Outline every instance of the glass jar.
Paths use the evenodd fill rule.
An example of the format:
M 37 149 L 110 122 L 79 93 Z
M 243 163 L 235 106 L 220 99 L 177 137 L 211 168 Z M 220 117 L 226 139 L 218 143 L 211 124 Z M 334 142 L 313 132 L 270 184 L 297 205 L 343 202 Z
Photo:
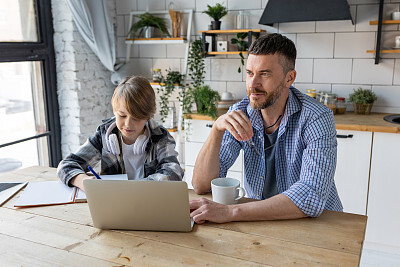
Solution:
M 162 75 L 161 73 L 161 69 L 155 69 L 153 70 L 153 74 L 152 76 L 153 82 L 161 82 Z
M 236 21 L 235 19 L 236 25 L 236 29 L 248 29 L 249 27 L 249 13 L 246 11 L 240 10 L 236 16 Z
M 324 104 L 328 107 L 333 111 L 333 114 L 336 114 L 336 106 L 337 98 L 336 94 L 332 93 L 326 93 L 324 97 Z
M 345 98 L 343 97 L 339 97 L 337 98 L 336 107 L 336 113 L 339 114 L 344 114 L 346 111 L 346 107 Z
M 327 92 L 323 91 L 318 91 L 316 95 L 316 100 L 322 103 L 324 103 L 325 97 L 325 96 Z
M 306 95 L 307 95 L 315 99 L 316 99 L 317 93 L 315 89 L 307 89 L 306 91 Z

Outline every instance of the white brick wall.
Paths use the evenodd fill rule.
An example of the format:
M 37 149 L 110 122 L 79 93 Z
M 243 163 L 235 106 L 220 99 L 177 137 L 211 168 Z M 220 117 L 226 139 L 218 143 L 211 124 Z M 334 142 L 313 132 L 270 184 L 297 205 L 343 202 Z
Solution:
M 58 1 L 52 0 L 54 32 L 54 45 L 56 54 L 57 84 L 61 129 L 61 141 L 63 157 L 77 149 L 89 136 L 93 134 L 97 126 L 101 123 L 101 119 L 112 116 L 112 110 L 110 101 L 114 87 L 110 81 L 110 72 L 106 70 L 81 37 L 73 23 L 71 14 L 65 1 Z M 115 1 L 109 1 L 110 13 L 115 5 Z M 120 1 L 129 3 L 132 1 Z

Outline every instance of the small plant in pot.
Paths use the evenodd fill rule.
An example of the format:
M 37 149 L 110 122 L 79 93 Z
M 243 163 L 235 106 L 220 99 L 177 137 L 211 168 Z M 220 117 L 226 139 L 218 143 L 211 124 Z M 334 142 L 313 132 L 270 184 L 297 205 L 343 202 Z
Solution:
M 170 98 L 172 94 L 176 88 L 176 86 L 180 86 L 181 91 L 184 86 L 184 82 L 185 76 L 178 71 L 174 71 L 170 69 L 169 69 L 165 71 L 167 72 L 167 73 L 166 77 L 162 77 L 161 79 L 160 86 L 157 90 L 157 94 L 159 94 L 160 98 L 160 110 L 161 122 L 165 122 L 166 117 L 168 116 L 170 105 Z
M 202 114 L 211 116 L 212 118 L 216 118 L 217 116 L 217 102 L 221 99 L 219 94 L 217 91 L 213 90 L 208 85 L 204 85 L 202 86 L 196 87 L 193 91 L 193 95 L 196 105 L 198 114 Z
M 357 114 L 362 114 L 366 115 L 370 114 L 372 107 L 373 103 L 377 100 L 377 97 L 373 91 L 368 89 L 362 89 L 361 87 L 357 89 L 358 90 L 353 89 L 353 93 L 349 95 L 349 99 L 352 103 L 353 101 L 354 112 Z
M 218 3 L 214 6 L 207 5 L 207 10 L 202 12 L 204 13 L 211 17 L 214 20 L 210 23 L 212 23 L 212 30 L 220 30 L 221 23 L 220 19 L 226 15 L 228 14 L 227 8 L 219 3 Z
M 236 34 L 236 38 L 232 38 L 231 41 L 232 44 L 237 44 L 240 58 L 241 58 L 241 65 L 238 69 L 238 73 L 241 73 L 241 66 L 244 66 L 244 57 L 242 52 L 247 50 L 248 48 L 248 42 L 244 40 L 248 35 L 248 33 L 244 32 L 240 33 L 238 33 Z
M 159 29 L 161 33 L 169 37 L 171 36 L 166 25 L 165 19 L 158 17 L 155 16 L 146 12 L 146 13 L 139 15 L 139 21 L 133 24 L 128 34 L 131 38 L 132 39 L 136 39 L 134 38 L 142 36 L 145 38 L 150 38 L 152 37 L 151 30 L 155 28 Z M 139 33 L 136 35 L 137 31 Z

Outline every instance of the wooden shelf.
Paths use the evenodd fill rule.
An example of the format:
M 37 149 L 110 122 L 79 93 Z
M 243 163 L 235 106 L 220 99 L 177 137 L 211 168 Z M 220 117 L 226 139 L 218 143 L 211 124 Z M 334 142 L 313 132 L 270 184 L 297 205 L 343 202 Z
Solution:
M 166 83 L 161 83 L 161 84 L 158 82 L 150 82 L 150 85 L 155 86 L 160 86 L 160 85 L 164 86 L 165 84 Z M 179 86 L 179 84 L 174 84 L 174 86 Z
M 400 24 L 400 20 L 383 20 L 382 23 L 382 25 L 387 25 Z M 370 21 L 369 24 L 372 25 L 378 25 L 378 21 Z
M 244 32 L 248 32 L 250 31 L 255 33 L 266 32 L 265 30 L 259 29 L 237 29 L 233 30 L 213 30 L 203 31 L 199 31 L 199 33 L 217 34 L 231 34 Z
M 244 33 L 248 33 L 247 38 L 249 46 L 250 46 L 252 42 L 254 37 L 259 37 L 261 32 L 266 32 L 265 30 L 259 29 L 233 29 L 231 30 L 217 30 L 199 31 L 199 32 L 202 36 L 203 55 L 205 56 L 224 55 L 236 55 L 240 54 L 240 51 L 235 51 L 217 52 L 217 44 L 216 37 L 221 34 L 229 34 Z M 210 52 L 206 52 L 206 36 L 211 36 L 211 50 Z M 247 51 L 242 51 L 242 54 L 247 54 Z
M 392 50 L 380 50 L 380 53 L 400 53 L 400 49 L 394 49 Z M 370 53 L 376 53 L 376 50 L 368 50 L 365 52 Z
M 186 43 L 186 38 L 136 38 L 134 39 L 126 39 L 125 43 L 128 44 L 181 44 Z
M 211 117 L 207 115 L 192 113 L 186 113 L 182 116 L 184 116 L 184 119 L 202 120 L 216 121 L 214 120 L 216 120 L 216 118 L 214 119 Z
M 130 60 L 130 56 L 131 50 L 132 45 L 138 45 L 161 44 L 167 45 L 174 44 L 182 44 L 182 48 L 185 47 L 185 57 L 183 66 L 183 70 L 182 74 L 185 75 L 187 74 L 187 65 L 191 35 L 192 27 L 193 9 L 185 9 L 179 11 L 185 14 L 184 21 L 187 21 L 186 30 L 186 35 L 179 38 L 139 38 L 131 39 L 131 35 L 128 33 L 125 40 L 126 50 L 126 54 L 125 61 L 127 64 Z M 170 17 L 170 13 L 169 10 L 160 10 L 156 11 L 131 11 L 129 14 L 129 23 L 127 29 L 131 29 L 133 25 L 138 19 L 138 15 L 141 15 L 145 13 L 149 13 L 153 15 L 160 15 L 165 18 Z
M 207 52 L 206 55 L 237 55 L 241 52 L 239 51 L 233 51 L 221 52 L 217 52 L 213 51 L 211 52 Z M 245 51 L 242 51 L 242 54 L 246 54 L 249 52 Z

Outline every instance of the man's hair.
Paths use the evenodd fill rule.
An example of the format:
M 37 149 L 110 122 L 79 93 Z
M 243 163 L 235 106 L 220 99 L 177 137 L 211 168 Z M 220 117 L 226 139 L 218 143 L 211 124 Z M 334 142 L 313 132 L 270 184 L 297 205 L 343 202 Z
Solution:
M 131 116 L 137 119 L 143 119 L 147 120 L 153 117 L 156 110 L 155 93 L 148 80 L 145 78 L 137 76 L 129 76 L 122 80 L 116 88 L 112 97 L 111 103 L 114 110 L 120 105 L 123 104 Z
M 282 35 L 277 33 L 272 34 L 267 34 L 260 37 L 253 42 L 248 50 L 248 54 L 259 55 L 272 55 L 276 53 L 280 56 L 280 63 L 283 69 L 285 76 L 289 70 L 294 70 L 296 57 L 297 51 L 296 53 L 296 48 L 293 41 Z

